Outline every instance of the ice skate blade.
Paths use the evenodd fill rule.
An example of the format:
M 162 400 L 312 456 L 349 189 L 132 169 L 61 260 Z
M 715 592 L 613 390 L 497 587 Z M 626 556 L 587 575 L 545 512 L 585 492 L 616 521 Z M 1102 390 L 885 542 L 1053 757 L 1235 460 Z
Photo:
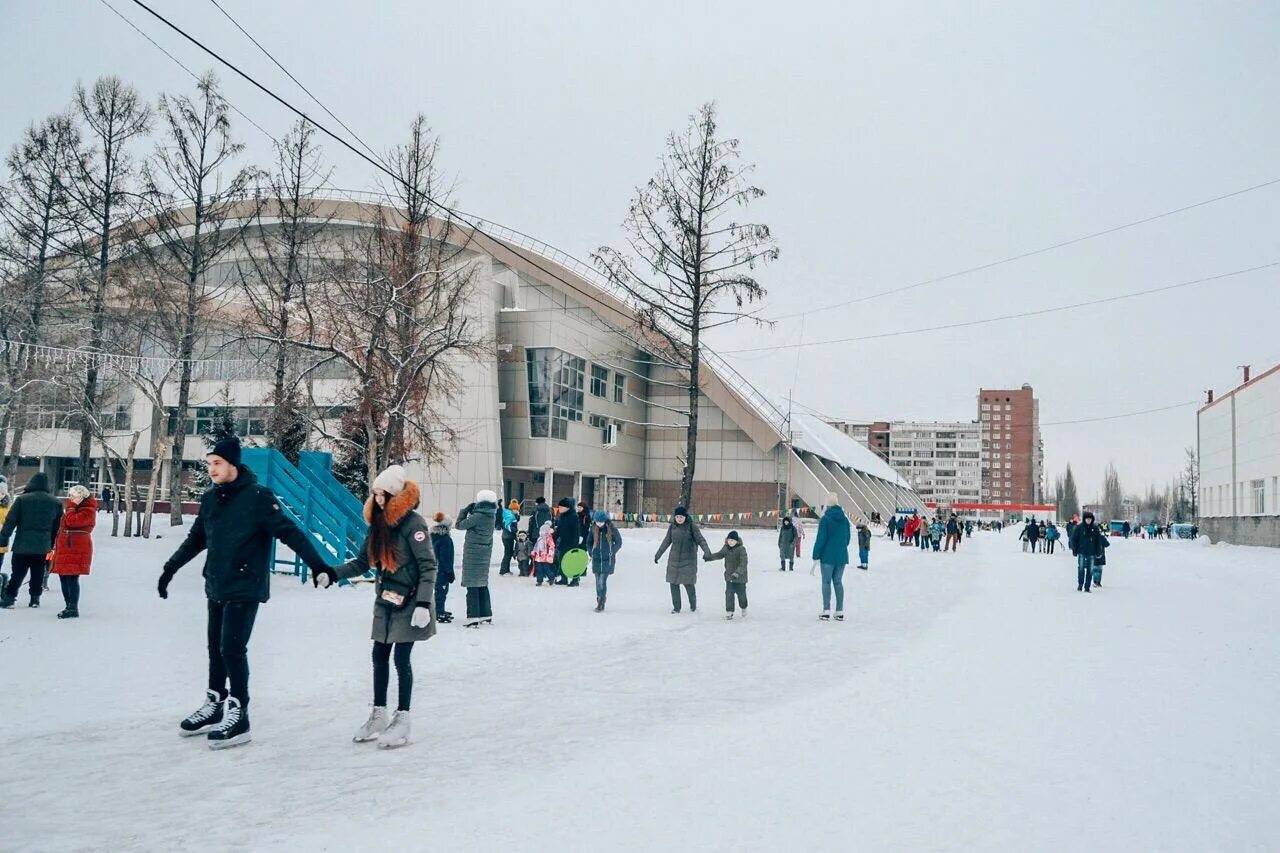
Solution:
M 252 741 L 252 737 L 250 732 L 246 732 L 242 734 L 225 740 L 209 740 L 209 748 L 212 750 L 219 750 L 231 748 L 246 744 Z

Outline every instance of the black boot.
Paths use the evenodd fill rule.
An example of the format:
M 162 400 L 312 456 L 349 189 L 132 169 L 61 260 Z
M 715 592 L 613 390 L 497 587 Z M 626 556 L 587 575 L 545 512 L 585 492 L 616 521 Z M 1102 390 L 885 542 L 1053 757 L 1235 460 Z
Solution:
M 40 597 L 35 597 L 30 600 L 29 604 L 29 608 L 39 608 L 40 604 Z
M 57 614 L 57 618 L 62 619 L 71 619 L 78 618 L 78 609 L 74 607 L 66 607 L 65 609 Z
M 580 586 L 580 582 L 581 578 L 579 577 L 574 577 L 567 585 L 571 587 L 576 587 Z
M 604 609 L 604 597 L 597 597 L 597 604 L 594 612 L 602 612 Z
M 15 599 L 6 595 L 0 595 L 0 609 L 12 609 L 15 603 Z
M 228 697 L 223 714 L 222 722 L 208 734 L 208 744 L 211 749 L 223 749 L 237 746 L 251 741 L 250 729 L 247 708 L 243 707 L 235 697 Z

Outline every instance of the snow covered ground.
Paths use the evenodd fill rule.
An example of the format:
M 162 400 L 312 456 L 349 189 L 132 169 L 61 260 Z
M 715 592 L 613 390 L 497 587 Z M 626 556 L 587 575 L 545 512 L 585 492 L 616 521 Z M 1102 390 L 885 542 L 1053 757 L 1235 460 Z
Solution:
M 42 609 L 0 612 L 0 793 L 7 808 L 0 839 L 2 850 L 795 850 L 1280 850 L 1280 619 L 1280 551 L 1178 542 L 1116 542 L 1101 593 L 1077 594 L 1071 558 L 1020 553 L 1015 533 L 976 535 L 958 555 L 923 553 L 875 540 L 870 573 L 849 570 L 846 624 L 818 623 L 818 583 L 804 562 L 794 574 L 777 573 L 771 533 L 746 533 L 752 558 L 749 620 L 724 622 L 721 569 L 703 567 L 698 614 L 669 615 L 668 591 L 651 557 L 661 530 L 626 531 L 607 613 L 595 615 L 592 589 L 538 588 L 520 578 L 492 578 L 495 626 L 475 632 L 453 624 L 415 652 L 414 745 L 386 753 L 349 742 L 368 710 L 370 589 L 319 591 L 279 577 L 251 641 L 253 744 L 221 753 L 176 735 L 176 723 L 201 700 L 204 683 L 204 607 L 198 560 L 178 574 L 167 602 L 155 597 L 154 580 L 181 532 L 150 542 L 97 537 L 95 572 L 84 583 L 81 620 L 60 623 L 56 582 Z M 465 610 L 456 586 L 451 610 Z

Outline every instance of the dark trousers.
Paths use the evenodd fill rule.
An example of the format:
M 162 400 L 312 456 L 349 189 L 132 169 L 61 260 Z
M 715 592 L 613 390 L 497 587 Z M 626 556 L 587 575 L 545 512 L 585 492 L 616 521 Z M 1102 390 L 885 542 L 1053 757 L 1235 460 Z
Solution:
M 394 657 L 398 686 L 398 711 L 409 711 L 413 686 L 413 676 L 411 656 L 414 645 L 413 641 L 393 644 L 374 641 L 372 650 L 373 678 L 374 682 L 373 703 L 376 707 L 386 707 L 389 681 L 389 665 L 394 645 Z
M 681 605 L 680 584 L 671 583 L 670 587 L 673 609 L 678 613 L 681 609 Z M 696 611 L 697 602 L 696 599 L 696 588 L 694 584 L 685 584 L 684 588 L 688 597 L 689 605 L 691 611 Z
M 521 577 L 528 577 L 531 573 L 531 564 L 529 560 L 517 560 L 518 568 L 518 575 Z
M 1053 554 L 1055 548 L 1056 540 L 1046 540 L 1045 549 L 1048 554 Z
M 207 644 L 209 659 L 209 675 L 208 688 L 223 696 L 229 695 L 237 699 L 246 709 L 249 702 L 249 669 L 247 649 L 259 605 L 259 602 L 222 602 L 208 600 Z
M 1081 586 L 1088 591 L 1091 587 L 1095 573 L 1100 576 L 1100 570 L 1096 566 L 1095 558 L 1083 555 L 1078 555 L 1078 587 Z
M 492 618 L 491 602 L 489 588 L 485 587 L 468 587 L 466 591 L 467 619 Z
M 59 578 L 62 594 L 67 608 L 72 609 L 78 609 L 78 603 L 80 595 L 80 576 L 76 575 L 60 575 Z
M 434 594 L 437 616 L 446 612 L 446 601 L 450 586 L 449 582 L 440 580 L 438 577 L 435 583 L 434 590 Z
M 729 614 L 734 612 L 734 602 L 736 597 L 739 608 L 744 611 L 747 609 L 748 603 L 746 591 L 746 582 L 742 582 L 726 581 L 725 602 L 726 610 Z
M 514 541 L 514 537 L 508 537 L 505 533 L 502 537 L 503 551 L 503 556 L 500 568 L 500 574 L 509 574 L 511 571 L 511 562 L 513 558 Z
M 29 576 L 29 592 L 31 599 L 38 600 L 41 596 L 44 580 L 45 555 L 13 554 L 12 574 L 4 591 L 4 595 L 9 598 L 16 598 L 23 584 L 23 580 Z

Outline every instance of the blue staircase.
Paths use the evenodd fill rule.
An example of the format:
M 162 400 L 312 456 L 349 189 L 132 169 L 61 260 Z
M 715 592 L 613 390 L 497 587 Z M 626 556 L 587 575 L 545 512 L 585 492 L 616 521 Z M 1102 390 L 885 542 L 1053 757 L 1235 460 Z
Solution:
M 300 466 L 295 466 L 278 450 L 271 448 L 245 448 L 242 454 L 242 462 L 256 474 L 260 483 L 272 489 L 282 508 L 294 523 L 317 540 L 321 552 L 333 562 L 344 562 L 352 558 L 362 544 L 367 528 L 361 503 L 334 478 L 331 472 L 331 456 L 326 453 L 303 453 L 300 458 Z M 280 558 L 276 557 L 276 544 L 273 540 L 272 547 L 273 572 L 295 574 L 303 583 L 309 578 L 307 568 L 298 557 Z

